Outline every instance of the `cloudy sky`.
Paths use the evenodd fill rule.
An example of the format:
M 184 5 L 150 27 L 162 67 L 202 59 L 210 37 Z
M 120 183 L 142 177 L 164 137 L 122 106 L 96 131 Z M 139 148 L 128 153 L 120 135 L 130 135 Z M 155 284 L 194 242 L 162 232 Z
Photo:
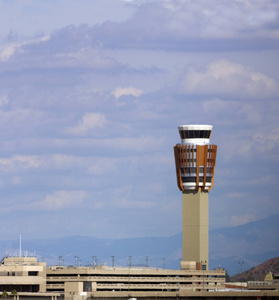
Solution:
M 181 232 L 181 194 L 176 185 L 173 145 L 180 142 L 177 126 L 181 124 L 210 124 L 214 126 L 211 142 L 218 145 L 217 162 L 214 187 L 210 193 L 210 229 L 241 225 L 278 213 L 279 174 L 279 70 L 278 48 L 279 28 L 279 2 L 275 0 L 51 0 L 0 0 L 0 159 L 1 239 L 16 238 L 21 234 L 25 238 L 43 238 L 82 235 L 111 238 L 150 236 L 168 236 Z

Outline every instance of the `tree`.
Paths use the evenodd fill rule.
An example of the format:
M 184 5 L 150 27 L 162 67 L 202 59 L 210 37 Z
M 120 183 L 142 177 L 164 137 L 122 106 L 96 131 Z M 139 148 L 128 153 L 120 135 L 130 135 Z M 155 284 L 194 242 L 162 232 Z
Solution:
M 2 292 L 2 296 L 0 297 L 6 298 L 10 297 L 9 296 L 6 290 L 5 290 Z
M 14 297 L 14 300 L 16 299 L 17 292 L 14 288 L 14 291 L 13 289 L 11 293 Z
M 226 282 L 230 282 L 231 280 L 231 278 L 226 269 L 225 271 L 225 280 Z

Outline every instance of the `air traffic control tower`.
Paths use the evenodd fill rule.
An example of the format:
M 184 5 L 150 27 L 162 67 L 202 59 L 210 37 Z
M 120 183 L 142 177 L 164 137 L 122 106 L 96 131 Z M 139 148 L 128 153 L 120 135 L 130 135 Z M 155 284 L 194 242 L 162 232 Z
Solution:
M 183 258 L 181 264 L 181 269 L 188 268 L 189 264 L 193 263 L 197 266 L 202 266 L 202 269 L 208 270 L 208 192 L 213 188 L 215 166 L 217 150 L 217 145 L 211 145 L 210 140 L 212 129 L 212 125 L 182 125 L 178 127 L 181 139 L 181 143 L 174 146 L 174 150 L 178 188 L 182 191 L 182 212 Z

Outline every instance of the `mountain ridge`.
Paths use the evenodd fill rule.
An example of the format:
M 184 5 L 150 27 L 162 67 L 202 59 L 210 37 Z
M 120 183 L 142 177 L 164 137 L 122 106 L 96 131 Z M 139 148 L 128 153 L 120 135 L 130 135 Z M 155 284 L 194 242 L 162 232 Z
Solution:
M 93 236 L 87 236 L 77 235 L 46 239 L 29 239 L 23 240 L 23 247 L 32 250 L 36 251 L 38 258 L 43 258 L 50 265 L 54 265 L 58 263 L 58 256 L 63 256 L 64 263 L 72 265 L 75 263 L 75 256 L 79 257 L 82 265 L 92 264 L 92 257 L 97 255 L 98 263 L 111 265 L 111 257 L 115 255 L 115 265 L 124 266 L 128 265 L 128 256 L 132 256 L 132 264 L 137 265 L 145 265 L 147 259 L 150 266 L 159 267 L 163 266 L 163 258 L 166 258 L 165 264 L 166 268 L 175 269 L 180 269 L 180 260 L 182 256 L 182 233 L 178 233 L 168 237 L 147 237 L 116 239 L 103 238 L 97 238 Z M 279 213 L 261 220 L 234 227 L 230 227 L 212 230 L 209 231 L 209 242 L 210 270 L 220 266 L 226 269 L 230 275 L 239 273 L 240 267 L 239 262 L 244 260 L 243 269 L 251 268 L 262 263 L 267 260 L 278 256 L 279 250 L 279 239 L 278 235 L 279 221 Z M 0 240 L 0 253 L 4 256 L 7 251 L 12 253 L 18 250 L 19 240 Z

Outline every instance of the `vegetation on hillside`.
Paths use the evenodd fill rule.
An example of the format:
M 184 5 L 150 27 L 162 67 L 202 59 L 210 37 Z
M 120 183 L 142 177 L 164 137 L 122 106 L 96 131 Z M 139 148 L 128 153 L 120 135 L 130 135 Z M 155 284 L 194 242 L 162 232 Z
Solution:
M 279 257 L 277 257 L 272 259 L 268 260 L 261 264 L 248 270 L 231 277 L 231 281 L 235 282 L 248 281 L 260 281 L 264 280 L 265 276 L 270 272 L 273 274 L 279 274 Z

